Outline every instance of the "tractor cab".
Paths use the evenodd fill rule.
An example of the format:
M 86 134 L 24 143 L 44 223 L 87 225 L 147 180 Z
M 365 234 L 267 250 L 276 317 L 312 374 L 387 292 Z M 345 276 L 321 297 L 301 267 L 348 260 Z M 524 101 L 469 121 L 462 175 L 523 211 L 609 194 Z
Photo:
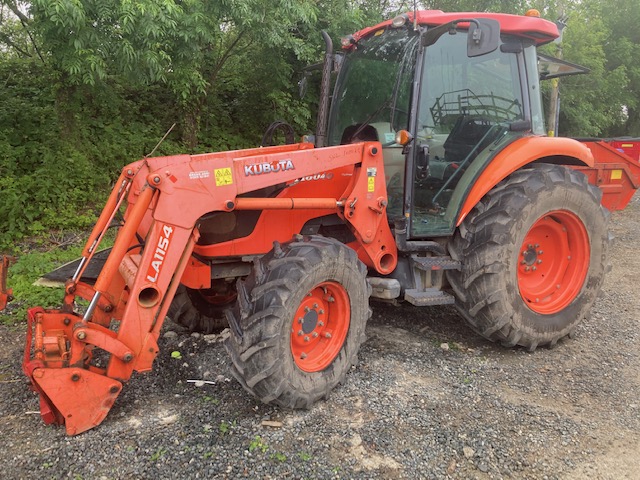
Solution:
M 383 145 L 385 173 L 389 195 L 388 215 L 392 223 L 399 218 L 408 218 L 408 236 L 415 239 L 451 235 L 464 200 L 471 186 L 496 153 L 523 135 L 544 135 L 544 128 L 535 45 L 553 40 L 555 25 L 542 19 L 507 15 L 474 14 L 453 16 L 437 11 L 419 11 L 416 15 L 406 14 L 351 36 L 343 42 L 346 54 L 337 79 L 329 121 L 328 145 L 377 140 Z

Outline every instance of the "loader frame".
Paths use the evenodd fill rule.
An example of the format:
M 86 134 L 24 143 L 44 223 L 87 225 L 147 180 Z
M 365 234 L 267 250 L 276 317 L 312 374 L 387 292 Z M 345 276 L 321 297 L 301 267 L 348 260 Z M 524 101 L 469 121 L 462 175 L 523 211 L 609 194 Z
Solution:
M 397 251 L 385 214 L 387 201 L 380 143 L 374 142 L 315 150 L 310 143 L 198 156 L 161 157 L 139 161 L 124 168 L 83 251 L 83 257 L 74 276 L 66 283 L 64 304 L 60 310 L 29 309 L 23 370 L 40 396 L 42 418 L 47 423 L 66 424 L 67 433 L 74 436 L 102 422 L 132 372 L 149 371 L 158 352 L 157 340 L 166 314 L 198 238 L 198 221 L 204 214 L 215 211 L 286 209 L 331 210 L 346 222 L 357 240 L 359 257 L 371 268 L 383 274 L 393 271 L 397 262 Z M 327 170 L 353 166 L 351 182 L 340 198 L 237 198 L 241 194 L 317 173 L 320 164 Z M 128 205 L 113 247 L 95 284 L 91 286 L 81 281 L 83 272 L 95 254 L 102 239 L 126 200 Z M 76 313 L 76 299 L 84 299 L 90 303 L 83 314 Z M 141 244 L 137 236 L 149 224 L 148 234 Z M 254 175 L 260 168 L 265 174 Z

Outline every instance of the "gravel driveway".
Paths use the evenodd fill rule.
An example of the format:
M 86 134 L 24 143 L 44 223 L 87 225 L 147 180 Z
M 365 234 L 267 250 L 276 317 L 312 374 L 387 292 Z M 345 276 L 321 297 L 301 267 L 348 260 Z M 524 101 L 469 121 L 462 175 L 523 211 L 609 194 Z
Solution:
M 133 376 L 102 425 L 76 437 L 66 437 L 64 428 L 47 426 L 39 419 L 37 396 L 29 391 L 20 371 L 24 325 L 0 325 L 0 460 L 3 478 L 36 478 L 108 479 L 131 478 L 459 478 L 609 479 L 640 478 L 640 332 L 640 299 L 637 286 L 640 281 L 640 201 L 636 197 L 625 211 L 612 214 L 612 230 L 617 239 L 611 253 L 613 267 L 591 317 L 578 328 L 576 338 L 563 340 L 555 349 L 542 348 L 531 354 L 521 349 L 506 350 L 481 339 L 470 330 L 452 308 L 426 308 L 375 306 L 358 366 L 350 372 L 345 383 L 309 411 L 287 411 L 255 403 L 228 374 L 227 356 L 218 336 L 191 336 L 167 322 L 153 373 Z M 198 386 L 189 379 L 213 382 Z M 172 358 L 172 352 L 180 352 L 182 358 Z

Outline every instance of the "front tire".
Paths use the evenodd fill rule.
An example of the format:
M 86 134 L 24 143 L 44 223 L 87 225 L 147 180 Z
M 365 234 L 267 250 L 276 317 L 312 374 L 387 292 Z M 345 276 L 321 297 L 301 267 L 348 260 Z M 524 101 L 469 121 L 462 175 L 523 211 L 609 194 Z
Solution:
M 310 408 L 313 403 L 326 396 L 345 376 L 350 367 L 356 362 L 358 350 L 365 338 L 365 325 L 371 314 L 369 306 L 369 289 L 366 280 L 366 269 L 353 250 L 333 239 L 311 235 L 286 244 L 275 244 L 274 249 L 256 262 L 253 272 L 243 283 L 239 283 L 239 317 L 231 321 L 230 335 L 224 342 L 232 361 L 232 373 L 245 389 L 263 402 L 275 404 L 287 408 Z
M 588 183 L 585 175 L 567 167 L 542 164 L 537 164 L 528 169 L 515 172 L 486 195 L 462 223 L 449 246 L 452 257 L 463 262 L 461 271 L 449 271 L 448 277 L 457 299 L 457 308 L 473 329 L 486 338 L 510 346 L 521 345 L 532 351 L 538 346 L 553 345 L 560 339 L 570 334 L 589 312 L 600 290 L 604 277 L 608 247 L 607 211 L 600 204 L 602 193 L 598 188 Z

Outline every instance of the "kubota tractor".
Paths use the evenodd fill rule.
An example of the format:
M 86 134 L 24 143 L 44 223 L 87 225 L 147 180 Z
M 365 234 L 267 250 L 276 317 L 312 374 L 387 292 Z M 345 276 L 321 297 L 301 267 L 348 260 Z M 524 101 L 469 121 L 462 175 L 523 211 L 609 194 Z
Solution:
M 638 185 L 640 164 L 604 142 L 545 137 L 536 47 L 558 38 L 557 25 L 535 16 L 417 11 L 365 29 L 343 40 L 343 55 L 328 114 L 328 80 L 337 62 L 328 40 L 316 144 L 304 143 L 207 154 L 147 158 L 125 166 L 84 249 L 82 260 L 67 283 L 64 304 L 59 310 L 29 309 L 24 371 L 40 396 L 42 416 L 47 423 L 65 424 L 68 434 L 77 434 L 101 423 L 132 372 L 149 371 L 158 352 L 158 337 L 166 315 L 190 328 L 209 331 L 229 325 L 227 347 L 233 375 L 255 398 L 288 408 L 305 408 L 322 398 L 344 378 L 364 340 L 370 297 L 425 306 L 453 303 L 476 332 L 490 340 L 534 350 L 571 334 L 595 301 L 607 267 L 607 211 L 625 207 Z M 93 286 L 82 279 L 108 227 L 118 224 L 118 236 Z M 75 298 L 90 301 L 85 313 L 76 313 Z

